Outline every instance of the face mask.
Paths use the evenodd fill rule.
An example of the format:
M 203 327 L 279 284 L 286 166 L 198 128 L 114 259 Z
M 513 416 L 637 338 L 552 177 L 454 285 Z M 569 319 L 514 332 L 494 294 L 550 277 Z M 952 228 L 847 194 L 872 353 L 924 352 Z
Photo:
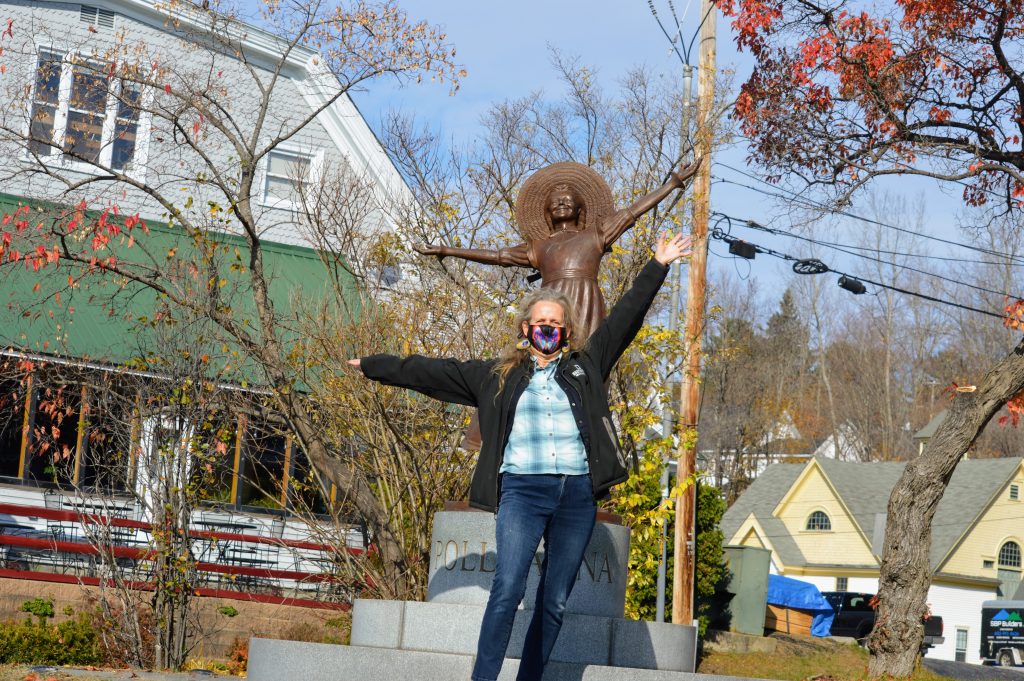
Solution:
M 564 328 L 546 325 L 530 325 L 528 339 L 533 347 L 543 354 L 552 354 L 568 343 L 568 339 Z

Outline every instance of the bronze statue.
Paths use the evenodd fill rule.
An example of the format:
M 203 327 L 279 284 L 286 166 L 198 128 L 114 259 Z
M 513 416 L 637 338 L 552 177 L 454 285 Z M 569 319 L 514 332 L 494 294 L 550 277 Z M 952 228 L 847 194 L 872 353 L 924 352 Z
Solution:
M 420 244 L 414 247 L 419 253 L 441 257 L 452 256 L 486 264 L 536 268 L 542 276 L 542 285 L 563 292 L 574 303 L 579 322 L 579 332 L 588 337 L 605 316 L 605 305 L 598 281 L 598 271 L 602 259 L 616 241 L 643 215 L 654 208 L 675 189 L 682 188 L 695 173 L 701 161 L 695 161 L 678 172 L 672 172 L 668 181 L 627 207 L 614 212 L 612 193 L 608 186 L 596 172 L 587 166 L 573 162 L 556 163 L 536 172 L 527 179 L 519 193 L 516 205 L 516 218 L 518 229 L 526 243 L 496 250 L 455 248 Z

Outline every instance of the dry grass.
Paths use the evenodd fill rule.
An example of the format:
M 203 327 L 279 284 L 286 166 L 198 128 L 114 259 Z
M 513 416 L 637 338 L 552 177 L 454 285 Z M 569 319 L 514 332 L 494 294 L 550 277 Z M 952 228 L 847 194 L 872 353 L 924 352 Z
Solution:
M 698 665 L 698 673 L 736 676 L 786 681 L 864 681 L 867 677 L 868 657 L 866 651 L 855 645 L 786 637 L 777 637 L 777 651 L 769 655 L 762 652 L 742 653 L 708 652 Z M 925 669 L 920 669 L 911 677 L 913 681 L 951 681 L 946 677 L 940 676 Z

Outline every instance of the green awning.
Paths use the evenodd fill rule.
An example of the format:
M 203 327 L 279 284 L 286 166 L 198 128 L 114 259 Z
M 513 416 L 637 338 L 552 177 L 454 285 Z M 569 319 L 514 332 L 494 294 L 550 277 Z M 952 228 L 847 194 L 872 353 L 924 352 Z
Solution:
M 10 262 L 6 253 L 0 266 L 0 346 L 14 350 L 115 366 L 139 366 L 152 368 L 152 356 L 171 351 L 204 353 L 217 362 L 231 366 L 239 383 L 263 383 L 258 371 L 237 352 L 237 346 L 207 320 L 184 317 L 162 303 L 162 295 L 138 283 L 97 272 L 81 276 L 84 267 L 60 261 L 35 271 L 23 262 Z M 244 239 L 231 234 L 207 232 L 204 244 L 197 244 L 182 228 L 147 222 L 148 234 L 137 227 L 129 234 L 122 230 L 97 255 L 115 255 L 121 265 L 141 271 L 160 271 L 162 279 L 195 296 L 204 295 L 206 286 L 214 285 L 231 319 L 262 343 L 249 276 L 249 249 Z M 330 271 L 314 249 L 264 242 L 262 250 L 270 293 L 279 321 L 278 337 L 289 347 L 300 339 L 301 307 L 337 301 L 332 282 L 336 274 L 351 312 L 358 315 L 359 301 L 351 275 Z M 15 222 L 28 219 L 27 231 L 58 218 L 66 222 L 74 209 L 0 193 L 0 215 L 6 220 L 0 232 L 14 232 Z M 101 219 L 101 211 L 84 211 L 84 223 L 92 224 Z M 109 214 L 103 219 L 124 221 Z M 20 244 L 16 233 L 11 247 Z

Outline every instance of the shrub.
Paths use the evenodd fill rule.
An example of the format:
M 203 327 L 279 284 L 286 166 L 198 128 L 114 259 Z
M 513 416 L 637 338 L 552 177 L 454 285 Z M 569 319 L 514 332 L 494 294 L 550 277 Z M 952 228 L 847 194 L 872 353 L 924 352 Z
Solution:
M 144 603 L 139 603 L 125 611 L 124 607 L 110 598 L 92 595 L 87 598 L 91 606 L 89 623 L 96 634 L 104 665 L 115 667 L 135 667 L 150 668 L 153 664 L 154 640 L 156 624 L 152 609 Z
M 55 614 L 54 604 L 52 599 L 45 599 L 37 597 L 23 603 L 20 609 L 23 612 L 27 612 L 38 617 L 40 623 L 44 622 L 47 618 L 53 618 Z
M 281 633 L 273 637 L 285 640 L 337 644 L 348 644 L 351 632 L 351 613 L 341 613 L 337 616 L 323 621 L 304 621 L 293 623 Z
M 33 612 L 38 619 L 37 623 L 28 618 L 22 621 L 9 620 L 0 625 L 0 663 L 71 665 L 89 665 L 101 662 L 102 657 L 96 635 L 85 615 L 55 625 L 46 621 L 46 616 Z M 35 599 L 29 603 L 36 603 L 42 599 Z
M 350 612 L 340 613 L 337 617 L 326 620 L 324 624 L 330 630 L 323 637 L 321 642 L 325 643 L 342 644 L 349 645 L 351 634 L 352 617 Z
M 236 637 L 233 642 L 232 647 L 226 667 L 231 674 L 238 675 L 242 675 L 247 671 L 248 653 L 249 642 L 248 638 Z

